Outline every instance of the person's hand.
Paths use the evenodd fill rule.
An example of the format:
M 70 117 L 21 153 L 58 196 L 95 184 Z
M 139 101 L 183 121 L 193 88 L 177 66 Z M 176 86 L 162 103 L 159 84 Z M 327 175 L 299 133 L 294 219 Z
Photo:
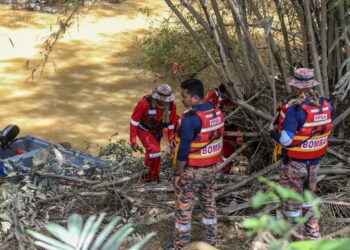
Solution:
M 131 147 L 134 152 L 138 151 L 139 147 L 140 146 L 136 143 L 132 143 L 131 146 Z
M 178 183 L 180 179 L 180 175 L 175 175 L 173 178 L 173 184 L 175 188 L 178 188 Z
M 176 145 L 175 139 L 173 139 L 169 141 L 170 148 L 175 149 Z
M 275 129 L 275 127 L 274 122 L 271 122 L 269 126 L 269 131 L 274 131 Z
M 171 140 L 170 142 L 169 140 L 170 153 L 169 151 L 170 157 L 171 158 L 175 157 L 174 156 L 174 153 L 176 145 L 175 140 Z

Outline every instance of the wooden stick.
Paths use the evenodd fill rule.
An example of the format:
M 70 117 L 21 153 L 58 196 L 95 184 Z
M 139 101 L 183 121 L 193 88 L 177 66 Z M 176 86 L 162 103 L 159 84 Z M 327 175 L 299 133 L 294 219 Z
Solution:
M 238 183 L 229 188 L 225 189 L 222 190 L 217 193 L 216 199 L 220 199 L 220 198 L 236 189 L 245 185 L 253 181 L 259 177 L 264 175 L 268 173 L 271 173 L 280 167 L 282 161 L 280 160 L 268 166 L 249 177 Z
M 101 181 L 96 181 L 79 178 L 67 176 L 58 175 L 50 173 L 38 172 L 34 172 L 34 175 L 38 175 L 44 177 L 54 179 L 61 179 L 61 180 L 77 182 L 85 184 L 94 185 L 101 183 Z
M 149 169 L 144 169 L 143 171 L 135 173 L 125 177 L 121 178 L 120 179 L 108 182 L 100 183 L 88 188 L 93 190 L 107 187 L 115 185 L 119 185 L 123 183 L 127 182 L 133 179 L 138 178 L 141 174 L 145 174 L 149 172 Z
M 327 153 L 328 153 L 334 156 L 338 159 L 348 164 L 349 166 L 350 164 L 350 159 L 349 159 L 346 157 L 337 152 L 330 148 L 328 148 Z
M 260 137 L 261 135 L 261 133 L 259 132 L 239 132 L 241 131 L 234 132 L 230 132 L 232 131 L 226 132 L 225 130 L 224 135 L 226 135 L 240 137 Z
M 252 141 L 249 141 L 245 143 L 230 156 L 223 161 L 225 162 L 220 163 L 217 167 L 217 172 L 221 172 L 219 171 L 228 164 L 245 149 L 247 148 L 250 143 L 252 143 Z
M 44 200 L 40 200 L 34 203 L 39 206 L 50 202 L 55 201 L 74 196 L 81 196 L 85 197 L 92 196 L 97 196 L 97 197 L 101 196 L 105 196 L 109 195 L 109 192 L 68 192 L 61 194 Z
M 225 120 L 226 121 L 232 117 L 240 110 L 241 110 L 242 107 L 240 106 L 238 107 L 228 115 L 224 118 Z M 266 89 L 264 88 L 261 90 L 253 96 L 244 102 L 248 104 L 249 103 L 258 96 Z
M 335 232 L 322 236 L 322 239 L 326 240 L 327 239 L 331 239 L 340 235 L 344 235 L 348 234 L 349 231 L 350 233 L 350 228 L 349 226 L 345 226 L 347 227 L 344 227 L 341 229 Z
M 350 140 L 343 139 L 337 138 L 330 138 L 328 139 L 329 143 L 334 144 L 350 144 Z
M 346 119 L 350 114 L 350 105 L 343 113 L 338 116 L 337 117 L 333 122 L 333 128 L 337 127 L 340 123 Z

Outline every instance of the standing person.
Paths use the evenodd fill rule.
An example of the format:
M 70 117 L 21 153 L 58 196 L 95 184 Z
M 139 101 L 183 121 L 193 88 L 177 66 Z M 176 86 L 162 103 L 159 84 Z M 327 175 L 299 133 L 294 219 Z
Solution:
M 175 96 L 171 88 L 168 84 L 162 84 L 154 89 L 151 94 L 145 95 L 138 103 L 134 109 L 130 123 L 130 140 L 132 148 L 135 152 L 138 147 L 136 141 L 136 137 L 139 138 L 146 151 L 145 164 L 150 170 L 149 178 L 144 181 L 154 181 L 159 182 L 160 164 L 161 157 L 160 142 L 163 135 L 163 129 L 167 128 L 168 139 L 171 143 L 174 138 L 175 124 L 177 123 L 178 117 L 176 110 Z
M 227 115 L 235 109 L 235 104 L 231 101 L 227 90 L 224 84 L 219 84 L 219 88 L 215 88 L 208 92 L 205 102 L 212 102 L 215 106 L 220 108 L 224 115 Z M 233 132 L 237 132 L 240 131 L 237 126 L 229 122 L 225 122 L 225 128 L 223 140 L 223 150 L 222 157 L 227 158 L 230 156 L 236 151 L 237 147 L 242 141 L 242 137 L 233 136 Z M 225 166 L 221 171 L 221 173 L 226 174 L 230 174 L 231 169 L 232 167 L 232 163 Z
M 203 215 L 202 222 L 204 227 L 203 234 L 203 241 L 215 246 L 217 240 L 216 229 L 217 224 L 215 198 L 214 196 L 215 186 L 216 168 L 215 164 L 221 160 L 222 147 L 223 141 L 224 119 L 221 111 L 211 103 L 204 103 L 204 88 L 202 82 L 196 79 L 189 79 L 181 83 L 181 95 L 183 104 L 187 109 L 180 118 L 176 131 L 176 143 L 175 155 L 176 163 L 174 173 L 174 183 L 176 195 L 175 206 L 175 218 L 174 243 L 164 243 L 164 249 L 180 249 L 187 245 L 190 241 L 191 219 L 196 197 L 198 198 Z
M 319 97 L 313 87 L 320 84 L 314 80 L 314 74 L 312 69 L 304 68 L 295 69 L 294 78 L 288 83 L 296 94 L 296 98 L 289 101 L 285 116 L 280 116 L 283 120 L 279 122 L 282 129 L 280 133 L 274 129 L 273 122 L 270 126 L 270 136 L 283 146 L 283 154 L 284 158 L 280 174 L 280 183 L 283 187 L 288 188 L 302 195 L 306 189 L 314 193 L 316 189 L 317 171 L 320 164 L 320 158 L 326 153 L 328 146 L 328 137 L 331 131 L 333 110 L 332 106 L 325 98 Z M 285 201 L 283 204 L 283 213 L 293 224 L 297 225 L 298 218 L 302 216 L 308 218 L 304 226 L 297 226 L 296 231 L 291 240 L 316 239 L 320 238 L 318 218 L 315 217 L 311 209 L 311 204 L 301 204 L 295 201 Z

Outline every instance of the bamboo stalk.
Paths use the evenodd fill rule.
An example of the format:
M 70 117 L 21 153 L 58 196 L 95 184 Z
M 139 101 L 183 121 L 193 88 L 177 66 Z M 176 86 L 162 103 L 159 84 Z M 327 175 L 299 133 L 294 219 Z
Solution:
M 223 45 L 225 45 L 226 51 L 230 59 L 234 66 L 241 83 L 244 84 L 249 83 L 249 79 L 250 78 L 245 75 L 243 70 L 237 59 L 238 57 L 232 45 L 232 43 L 228 33 L 222 17 L 220 13 L 219 7 L 216 0 L 211 0 L 212 6 L 220 29 L 223 37 Z
M 303 0 L 305 11 L 306 19 L 308 34 L 310 38 L 310 41 L 311 53 L 313 61 L 313 67 L 315 71 L 315 78 L 320 84 L 319 88 L 322 96 L 325 96 L 324 85 L 323 87 L 324 83 L 323 84 L 322 79 L 318 57 L 318 52 L 317 52 L 315 36 L 311 18 L 310 4 L 310 0 L 305 0 L 304 2 Z
M 173 12 L 179 19 L 187 29 L 188 30 L 198 46 L 204 53 L 207 57 L 214 70 L 222 83 L 227 83 L 228 81 L 227 77 L 223 74 L 220 68 L 217 64 L 212 56 L 204 44 L 187 21 L 171 0 L 164 0 L 169 7 Z
M 321 13 L 322 11 L 321 18 L 321 42 L 322 54 L 321 52 L 322 60 L 322 81 L 324 86 L 325 96 L 329 98 L 329 93 L 328 72 L 328 68 L 327 70 L 328 62 L 328 58 L 327 37 L 327 0 L 321 0 Z
M 221 41 L 213 19 L 210 13 L 207 5 L 205 0 L 200 0 L 200 3 L 205 14 L 211 30 L 213 35 L 214 41 L 218 49 L 224 68 L 227 77 L 229 81 L 232 85 L 234 90 L 235 96 L 236 96 L 241 99 L 243 99 L 243 96 L 237 85 L 234 79 L 233 74 L 229 66 L 227 58 Z M 234 97 L 233 93 L 231 93 L 229 83 L 225 82 L 223 83 L 228 91 L 231 95 L 231 97 Z
M 232 0 L 228 0 L 229 6 L 233 15 L 234 15 L 235 19 L 237 20 L 240 27 L 243 31 L 245 35 L 246 39 L 256 58 L 265 78 L 270 85 L 271 87 L 272 85 L 272 79 L 270 75 L 268 73 L 266 69 L 266 67 L 263 61 L 251 36 L 249 31 L 245 25 L 244 24 L 238 10 L 236 6 Z

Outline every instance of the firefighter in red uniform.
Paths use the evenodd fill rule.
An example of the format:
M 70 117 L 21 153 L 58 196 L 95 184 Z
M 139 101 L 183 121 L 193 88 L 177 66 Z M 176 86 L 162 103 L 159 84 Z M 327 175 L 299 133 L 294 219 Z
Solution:
M 150 181 L 155 181 L 159 182 L 160 166 L 161 155 L 160 142 L 163 135 L 163 129 L 167 130 L 169 143 L 173 142 L 175 125 L 177 123 L 178 117 L 176 110 L 175 96 L 171 88 L 168 84 L 162 84 L 153 90 L 152 94 L 146 95 L 139 101 L 132 114 L 130 124 L 130 140 L 133 150 L 136 150 L 138 146 L 136 142 L 136 137 L 139 138 L 146 151 L 145 164 L 150 170 Z
M 235 109 L 235 105 L 229 98 L 228 92 L 223 84 L 220 84 L 219 88 L 216 88 L 208 92 L 205 102 L 211 102 L 222 111 L 224 116 L 227 115 Z M 234 132 L 238 132 L 239 128 L 233 124 L 225 122 L 225 127 L 223 143 L 223 158 L 227 158 L 234 153 L 237 147 L 242 141 L 242 137 L 238 137 L 231 134 Z M 231 169 L 233 164 L 228 164 L 220 171 L 224 174 L 230 174 Z
M 275 130 L 273 122 L 270 126 L 270 135 L 274 140 L 281 145 L 281 152 L 276 152 L 278 156 L 283 156 L 283 163 L 280 172 L 280 183 L 283 187 L 288 188 L 302 195 L 306 189 L 314 193 L 316 189 L 317 175 L 317 170 L 320 164 L 320 158 L 326 153 L 328 146 L 328 137 L 330 134 L 332 126 L 333 107 L 325 98 L 319 97 L 316 91 L 311 88 L 320 84 L 314 80 L 314 74 L 312 69 L 304 68 L 295 69 L 294 77 L 288 83 L 296 94 L 296 98 L 289 101 L 287 106 L 282 107 L 278 130 Z M 283 201 L 283 215 L 291 221 L 297 228 L 291 240 L 316 239 L 320 238 L 318 219 L 314 214 L 309 203 L 302 204 L 293 200 Z M 308 218 L 306 222 L 303 226 L 298 224 L 298 217 Z

